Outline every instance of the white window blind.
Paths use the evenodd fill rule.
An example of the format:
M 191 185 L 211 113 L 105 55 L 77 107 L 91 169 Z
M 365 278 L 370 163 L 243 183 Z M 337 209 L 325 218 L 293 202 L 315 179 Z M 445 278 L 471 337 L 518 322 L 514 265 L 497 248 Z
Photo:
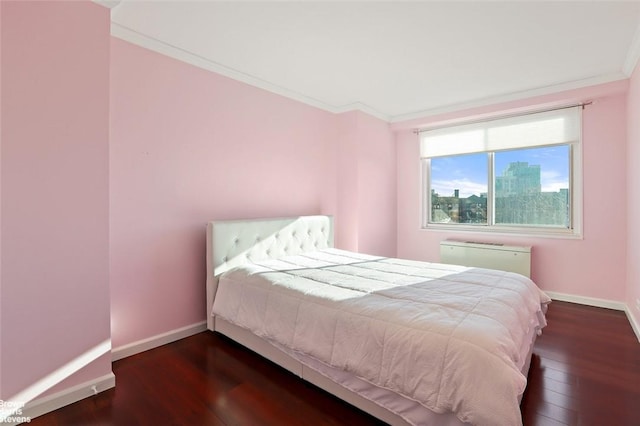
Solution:
M 572 107 L 517 116 L 459 125 L 450 127 L 420 131 L 421 158 L 427 158 L 484 152 L 564 144 L 574 144 L 579 143 L 581 130 L 581 106 Z

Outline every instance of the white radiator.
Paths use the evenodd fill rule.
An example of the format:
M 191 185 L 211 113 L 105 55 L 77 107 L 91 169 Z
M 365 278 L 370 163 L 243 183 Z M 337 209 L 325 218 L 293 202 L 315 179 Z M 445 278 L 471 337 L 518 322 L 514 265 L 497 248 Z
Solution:
M 474 267 L 479 267 L 514 272 L 530 277 L 531 254 L 531 247 L 509 246 L 501 244 L 468 242 L 445 240 L 440 243 L 441 262 L 451 264 Z

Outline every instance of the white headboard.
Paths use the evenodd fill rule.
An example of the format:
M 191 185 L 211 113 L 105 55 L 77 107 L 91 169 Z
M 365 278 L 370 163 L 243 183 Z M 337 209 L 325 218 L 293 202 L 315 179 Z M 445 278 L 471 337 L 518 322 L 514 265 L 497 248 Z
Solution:
M 287 218 L 243 220 L 217 221 L 209 222 L 207 226 L 207 323 L 209 329 L 214 330 L 214 322 L 211 312 L 217 286 L 217 277 L 222 273 L 232 268 L 248 262 L 270 259 L 333 247 L 334 241 L 333 217 L 321 215 Z

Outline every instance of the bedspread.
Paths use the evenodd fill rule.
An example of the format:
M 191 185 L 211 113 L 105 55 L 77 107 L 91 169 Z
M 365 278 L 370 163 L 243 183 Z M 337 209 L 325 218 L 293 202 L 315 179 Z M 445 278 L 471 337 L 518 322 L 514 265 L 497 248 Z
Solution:
M 461 421 L 477 425 L 512 426 L 522 424 L 518 398 L 526 387 L 526 378 L 520 371 L 525 360 L 520 357 L 531 328 L 540 330 L 545 326 L 544 307 L 550 300 L 532 281 L 522 275 L 486 269 L 377 257 L 334 249 L 328 249 L 248 265 L 230 270 L 220 277 L 212 314 L 250 330 L 257 335 L 334 367 L 348 371 L 360 378 L 416 401 L 437 413 L 454 412 Z

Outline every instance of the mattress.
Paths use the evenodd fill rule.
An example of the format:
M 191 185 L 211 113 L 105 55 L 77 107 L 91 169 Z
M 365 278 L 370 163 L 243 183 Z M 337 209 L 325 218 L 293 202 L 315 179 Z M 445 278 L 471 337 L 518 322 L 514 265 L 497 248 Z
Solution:
M 462 422 L 480 425 L 521 425 L 519 399 L 526 385 L 526 378 L 522 372 L 533 335 L 545 326 L 544 310 L 550 299 L 527 278 L 517 274 L 492 270 L 378 257 L 332 249 L 328 249 L 241 266 L 220 276 L 212 313 L 231 323 L 246 329 L 281 348 L 319 371 L 341 371 L 377 388 L 391 391 L 436 413 L 452 413 Z M 419 424 L 419 420 L 407 418 L 408 423 Z

